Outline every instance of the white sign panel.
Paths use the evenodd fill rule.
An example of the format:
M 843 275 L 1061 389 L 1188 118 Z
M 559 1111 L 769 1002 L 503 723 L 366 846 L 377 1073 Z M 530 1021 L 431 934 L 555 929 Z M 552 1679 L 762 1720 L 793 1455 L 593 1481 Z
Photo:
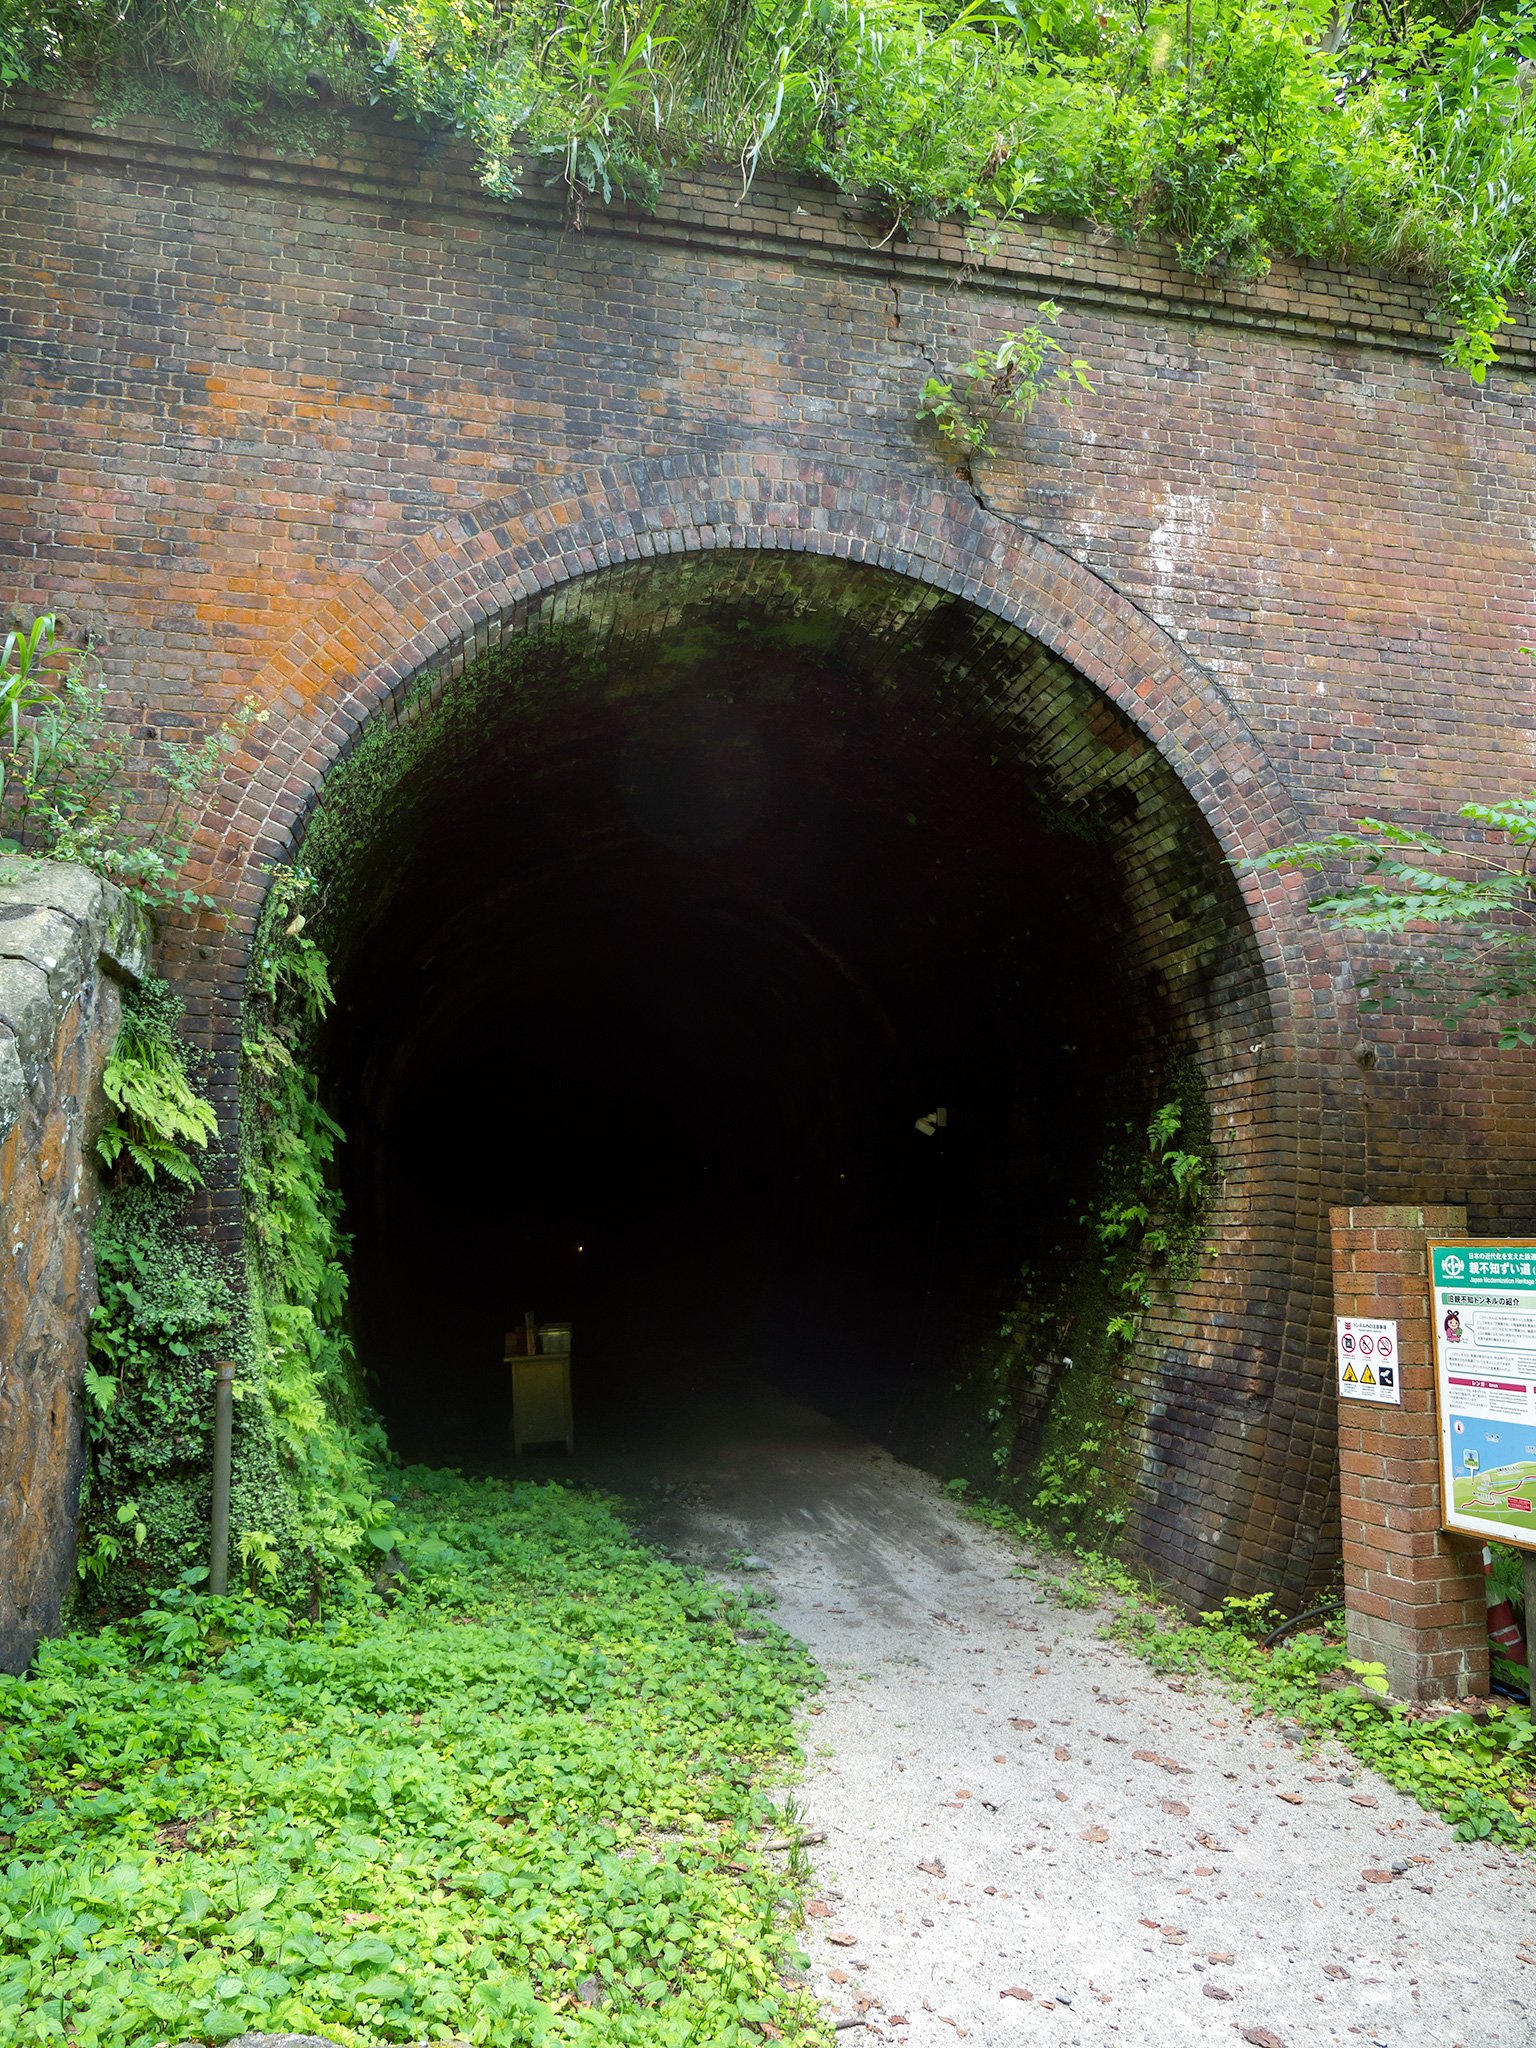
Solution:
M 1519 1240 L 1433 1242 L 1430 1253 L 1444 1526 L 1459 1533 L 1536 1549 L 1536 1242 Z
M 1398 1326 L 1395 1320 L 1341 1317 L 1336 1318 L 1336 1352 L 1338 1391 L 1342 1398 L 1401 1405 L 1401 1391 L 1398 1364 Z

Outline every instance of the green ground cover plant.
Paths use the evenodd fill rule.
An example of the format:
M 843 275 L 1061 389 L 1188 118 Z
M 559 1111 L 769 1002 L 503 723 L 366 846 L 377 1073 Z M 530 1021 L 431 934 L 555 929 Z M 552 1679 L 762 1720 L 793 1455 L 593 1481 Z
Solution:
M 320 2032 L 354 2048 L 386 2040 L 730 2048 L 776 2035 L 800 2048 L 831 2042 L 807 1992 L 785 1986 L 802 1886 L 794 1853 L 768 1847 L 793 1829 L 781 1786 L 796 1753 L 791 1712 L 817 1676 L 802 1651 L 737 1594 L 697 1580 L 639 1546 L 606 1500 L 554 1484 L 483 1482 L 418 1469 L 398 1476 L 402 1579 L 314 1623 L 250 1595 L 214 1599 L 174 1587 L 134 1619 L 46 1644 L 29 1679 L 0 1678 L 0 2039 L 99 2048 L 228 2039 L 245 2030 Z
M 1529 1707 L 1498 1701 L 1476 1711 L 1434 1712 L 1373 1697 L 1385 1684 L 1379 1667 L 1348 1660 L 1341 1635 L 1330 1628 L 1298 1633 L 1265 1650 L 1259 1638 L 1279 1621 L 1268 1595 L 1231 1599 L 1193 1621 L 1171 1616 L 1141 1601 L 1124 1605 L 1109 1631 L 1160 1672 L 1203 1672 L 1263 1711 L 1291 1719 L 1314 1737 L 1332 1736 L 1398 1788 L 1450 1822 L 1459 1840 L 1494 1839 L 1536 1850 L 1536 1736 Z
M 590 203 L 652 199 L 671 168 L 701 161 L 816 175 L 873 202 L 897 230 L 918 216 L 967 216 L 983 235 L 1030 211 L 1079 218 L 1129 238 L 1151 231 L 1170 239 L 1191 268 L 1254 276 L 1277 254 L 1387 266 L 1432 282 L 1448 322 L 1448 357 L 1480 381 L 1536 265 L 1536 128 L 1529 89 L 1536 25 L 1528 0 L 1051 0 L 560 0 L 116 0 L 0 0 L 0 84 L 87 85 L 109 109 L 168 111 L 192 121 L 212 144 L 253 137 L 299 151 L 335 145 L 349 108 L 379 106 L 421 131 L 464 139 L 489 189 L 511 197 L 532 179 L 560 183 L 576 221 Z

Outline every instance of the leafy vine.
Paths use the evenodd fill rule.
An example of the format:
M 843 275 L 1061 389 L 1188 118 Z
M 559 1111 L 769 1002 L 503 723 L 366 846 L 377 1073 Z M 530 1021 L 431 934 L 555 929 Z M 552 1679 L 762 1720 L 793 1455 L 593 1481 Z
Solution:
M 1215 1178 L 1208 1107 L 1198 1064 L 1188 1055 L 1170 1060 L 1159 1080 L 1160 1105 L 1145 1123 L 1127 1119 L 1098 1162 L 1098 1193 L 1076 1212 L 1077 1230 L 1098 1257 L 1059 1258 L 1050 1266 L 1025 1266 L 1017 1299 L 1001 1322 L 1002 1351 L 988 1420 L 997 1433 L 993 1461 L 998 1480 L 1032 1513 L 1077 1541 L 1110 1542 L 1125 1523 L 1129 1446 L 1126 1424 L 1137 1402 L 1125 1378 L 1146 1313 L 1158 1299 L 1168 1299 L 1199 1268 Z
M 978 349 L 947 379 L 931 373 L 921 390 L 917 418 L 931 420 L 937 432 L 958 446 L 968 471 L 974 456 L 997 454 L 991 436 L 1002 419 L 1026 420 L 1046 393 L 1070 409 L 1074 387 L 1093 391 L 1088 362 L 1068 356 L 1060 343 L 1037 321 L 1019 330 L 1004 332 L 992 347 Z M 1040 320 L 1053 323 L 1059 318 L 1060 307 L 1048 301 L 1039 308 Z

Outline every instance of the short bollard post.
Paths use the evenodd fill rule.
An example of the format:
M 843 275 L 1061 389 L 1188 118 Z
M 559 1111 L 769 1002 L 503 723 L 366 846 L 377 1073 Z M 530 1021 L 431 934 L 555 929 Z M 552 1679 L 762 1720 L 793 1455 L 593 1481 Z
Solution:
M 222 1595 L 227 1591 L 229 1524 L 232 1448 L 233 1385 L 236 1367 L 232 1361 L 219 1364 L 216 1372 L 210 1556 L 208 1589 L 211 1594 Z

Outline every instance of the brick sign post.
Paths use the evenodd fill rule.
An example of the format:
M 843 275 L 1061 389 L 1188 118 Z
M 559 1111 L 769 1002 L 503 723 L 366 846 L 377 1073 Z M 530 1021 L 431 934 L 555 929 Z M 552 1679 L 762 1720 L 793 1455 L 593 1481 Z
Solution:
M 1392 1694 L 1402 1699 L 1428 1699 L 1487 1693 L 1489 1676 L 1485 1586 L 1479 1546 L 1448 1538 L 1441 1529 L 1440 1479 L 1426 1248 L 1429 1239 L 1465 1233 L 1466 1213 L 1460 1206 L 1337 1208 L 1331 1212 L 1334 1303 L 1340 1349 L 1336 1371 L 1344 1575 L 1349 1655 L 1385 1665 Z M 1382 1353 L 1383 1324 L 1391 1334 Z

